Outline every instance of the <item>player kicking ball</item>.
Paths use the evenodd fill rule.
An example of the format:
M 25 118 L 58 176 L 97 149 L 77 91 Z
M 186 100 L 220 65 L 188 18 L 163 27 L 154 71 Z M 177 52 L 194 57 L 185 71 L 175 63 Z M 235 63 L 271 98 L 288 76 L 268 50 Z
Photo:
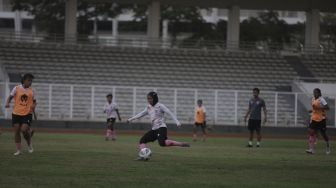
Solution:
M 148 106 L 141 112 L 133 117 L 129 118 L 127 121 L 128 123 L 136 119 L 138 119 L 148 114 L 152 123 L 152 129 L 143 135 L 139 142 L 139 151 L 141 151 L 145 148 L 147 148 L 146 144 L 149 142 L 153 142 L 157 140 L 158 140 L 159 145 L 163 147 L 175 146 L 184 147 L 190 147 L 189 143 L 180 142 L 172 140 L 169 140 L 167 136 L 167 127 L 164 121 L 164 114 L 166 113 L 170 115 L 173 119 L 178 127 L 182 126 L 181 125 L 174 114 L 163 104 L 159 103 L 159 99 L 157 93 L 152 91 L 147 94 L 147 96 Z M 140 157 L 135 160 L 140 160 L 144 161 L 150 159 L 148 158 Z

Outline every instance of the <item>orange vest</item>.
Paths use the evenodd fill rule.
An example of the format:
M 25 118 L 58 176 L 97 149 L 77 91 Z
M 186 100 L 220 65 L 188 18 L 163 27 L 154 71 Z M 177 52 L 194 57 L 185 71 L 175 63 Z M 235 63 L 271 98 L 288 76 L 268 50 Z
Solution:
M 195 122 L 198 123 L 204 123 L 205 119 L 205 112 L 203 107 L 198 107 L 196 108 L 195 117 Z
M 14 97 L 15 103 L 13 109 L 13 114 L 23 116 L 27 115 L 31 113 L 32 113 L 32 107 L 34 99 L 33 98 L 33 91 L 31 87 L 29 88 L 23 88 L 23 86 L 19 85 L 20 86 L 16 86 L 16 92 Z
M 312 101 L 312 111 L 311 120 L 319 122 L 325 119 L 326 119 L 326 112 L 323 108 L 323 104 L 322 106 L 320 98 L 317 99 L 313 98 Z

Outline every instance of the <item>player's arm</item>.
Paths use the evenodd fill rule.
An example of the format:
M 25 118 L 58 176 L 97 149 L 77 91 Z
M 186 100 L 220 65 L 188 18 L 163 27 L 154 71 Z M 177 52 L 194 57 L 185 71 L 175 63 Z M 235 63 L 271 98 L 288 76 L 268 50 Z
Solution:
M 120 114 L 118 109 L 116 109 L 116 111 L 119 121 L 122 121 Z
M 147 108 L 146 107 L 143 111 L 132 117 L 127 120 L 127 122 L 131 122 L 132 121 L 140 118 L 148 114 Z
M 14 87 L 11 92 L 9 97 L 7 98 L 6 102 L 5 107 L 8 108 L 10 107 L 10 103 L 12 99 L 13 99 L 16 93 L 16 87 Z
M 321 108 L 324 110 L 329 110 L 330 109 L 325 99 L 323 97 L 321 100 Z
M 244 121 L 246 122 L 247 120 L 248 115 L 249 116 L 251 112 L 251 108 L 249 107 L 244 117 Z
M 161 104 L 162 105 L 161 108 L 164 112 L 170 115 L 175 122 L 178 127 L 182 126 L 181 125 L 181 124 L 177 119 L 177 118 L 166 106 Z
M 265 124 L 267 121 L 267 112 L 266 105 L 264 105 L 263 109 L 264 115 L 264 119 L 263 123 Z
M 9 95 L 6 101 L 5 107 L 8 108 L 10 107 L 10 103 L 13 98 L 14 97 L 10 95 L 10 97 Z

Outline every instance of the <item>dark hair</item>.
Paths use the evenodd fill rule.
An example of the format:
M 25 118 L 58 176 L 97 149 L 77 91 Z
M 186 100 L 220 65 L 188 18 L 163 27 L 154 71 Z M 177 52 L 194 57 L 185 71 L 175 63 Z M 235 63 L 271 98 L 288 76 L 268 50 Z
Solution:
M 25 80 L 30 79 L 34 79 L 34 77 L 31 73 L 28 73 L 24 74 L 21 80 L 22 85 L 23 84 Z
M 158 103 L 159 100 L 158 95 L 156 92 L 152 91 L 148 93 L 147 96 L 151 96 L 153 99 L 153 105 L 151 106 L 153 106 Z
M 258 92 L 259 95 L 260 91 L 259 88 L 253 88 L 253 92 L 254 91 Z
M 202 99 L 198 99 L 197 102 L 198 103 L 203 103 Z
M 109 97 L 113 97 L 112 93 L 110 93 L 106 95 L 107 99 Z
M 322 94 L 321 91 L 319 88 L 315 88 L 314 91 L 314 92 L 317 91 L 321 97 Z

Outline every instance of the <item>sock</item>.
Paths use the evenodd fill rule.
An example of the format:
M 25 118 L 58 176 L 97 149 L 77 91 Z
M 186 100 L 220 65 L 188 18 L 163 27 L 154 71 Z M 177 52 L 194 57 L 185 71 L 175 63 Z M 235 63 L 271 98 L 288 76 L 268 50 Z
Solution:
M 146 148 L 146 144 L 142 143 L 140 145 L 139 143 L 139 148 L 140 150 L 144 148 Z
M 165 145 L 168 146 L 182 146 L 182 143 L 180 142 L 175 141 L 171 140 L 165 140 Z
M 16 150 L 19 151 L 21 150 L 21 143 L 16 143 Z
M 314 148 L 316 140 L 316 136 L 314 135 L 310 135 L 308 141 L 309 145 L 309 149 L 314 150 Z
M 257 141 L 256 145 L 260 145 L 260 143 L 261 142 Z
M 250 141 L 249 140 L 248 145 L 253 145 L 252 141 Z
M 109 129 L 107 129 L 106 132 L 106 137 L 109 137 Z

